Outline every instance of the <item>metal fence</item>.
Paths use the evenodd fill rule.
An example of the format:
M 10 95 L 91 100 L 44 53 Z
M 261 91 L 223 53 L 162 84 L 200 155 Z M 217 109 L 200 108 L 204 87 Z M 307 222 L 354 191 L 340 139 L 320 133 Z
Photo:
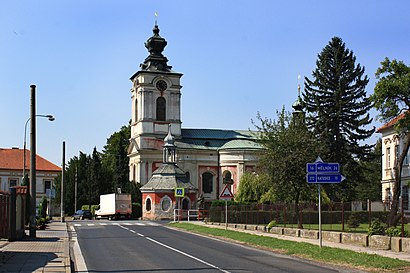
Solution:
M 309 229 L 309 225 L 317 225 L 319 217 L 318 210 L 318 205 L 315 203 L 302 203 L 298 205 L 298 210 L 296 210 L 295 204 L 282 203 L 268 204 L 253 204 L 247 205 L 231 203 L 228 206 L 227 219 L 229 223 L 266 225 L 272 221 L 276 221 L 277 225 L 282 225 L 286 227 L 298 227 L 298 222 Z M 325 204 L 321 206 L 321 214 L 322 224 L 330 225 L 331 230 L 333 225 L 342 225 L 342 230 L 352 214 L 361 224 L 370 224 L 373 218 L 377 218 L 386 223 L 391 204 L 387 203 L 366 201 L 357 201 L 353 202 L 342 202 Z M 225 222 L 226 212 L 225 206 L 212 206 L 209 211 L 209 220 L 216 222 Z
M 8 238 L 9 234 L 9 215 L 10 207 L 9 209 L 10 203 L 10 195 L 7 193 L 0 193 L 0 238 Z

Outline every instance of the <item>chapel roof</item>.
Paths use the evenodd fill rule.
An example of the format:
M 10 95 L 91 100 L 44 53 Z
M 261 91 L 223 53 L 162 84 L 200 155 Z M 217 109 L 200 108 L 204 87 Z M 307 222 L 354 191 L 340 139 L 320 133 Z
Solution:
M 174 163 L 163 163 L 158 169 L 154 171 L 150 179 L 147 184 L 146 184 L 140 188 L 142 192 L 147 191 L 154 190 L 158 191 L 159 190 L 166 190 L 168 191 L 173 190 L 176 188 L 184 188 L 188 190 L 196 190 L 196 187 L 188 181 L 185 172 Z

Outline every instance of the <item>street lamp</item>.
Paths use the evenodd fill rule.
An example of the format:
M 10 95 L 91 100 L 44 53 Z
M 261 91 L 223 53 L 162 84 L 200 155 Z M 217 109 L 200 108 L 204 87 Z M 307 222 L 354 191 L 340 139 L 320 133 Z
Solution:
M 31 116 L 30 119 L 29 117 L 25 123 L 24 132 L 24 137 L 23 154 L 23 181 L 25 181 L 26 175 L 26 134 L 28 122 L 31 120 Z M 55 119 L 53 115 L 45 115 L 37 114 L 39 115 L 35 115 L 35 117 L 43 117 L 48 118 L 49 121 L 54 121 Z

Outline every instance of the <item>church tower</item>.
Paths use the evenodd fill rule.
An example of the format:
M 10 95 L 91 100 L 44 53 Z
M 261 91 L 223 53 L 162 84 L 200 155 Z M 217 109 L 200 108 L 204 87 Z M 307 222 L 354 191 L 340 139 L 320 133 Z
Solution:
M 181 103 L 181 88 L 180 81 L 182 74 L 173 71 L 168 64 L 168 60 L 162 53 L 168 42 L 158 34 L 160 31 L 156 22 L 153 31 L 153 35 L 146 41 L 145 46 L 149 52 L 148 56 L 140 66 L 140 70 L 135 73 L 130 79 L 132 81 L 131 96 L 131 103 L 132 115 L 131 122 L 131 137 L 128 152 L 130 159 L 130 179 L 138 183 L 145 184 L 149 178 L 155 165 L 162 162 L 161 156 L 158 159 L 158 153 L 153 151 L 162 150 L 163 140 L 167 134 L 169 125 L 173 136 L 180 139 L 181 133 L 181 113 L 180 109 Z

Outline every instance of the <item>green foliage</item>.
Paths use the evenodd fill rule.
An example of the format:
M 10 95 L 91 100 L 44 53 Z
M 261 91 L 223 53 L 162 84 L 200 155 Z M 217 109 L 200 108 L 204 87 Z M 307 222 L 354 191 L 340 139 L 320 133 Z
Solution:
M 38 211 L 38 215 L 40 218 L 44 218 L 44 219 L 46 218 L 47 210 L 47 198 L 43 196 L 39 204 Z
M 85 205 L 99 204 L 99 195 L 116 192 L 119 187 L 123 193 L 131 193 L 133 202 L 141 203 L 141 193 L 136 183 L 129 182 L 128 178 L 129 174 L 127 151 L 130 133 L 130 125 L 121 127 L 120 132 L 115 132 L 109 137 L 102 153 L 98 152 L 96 148 L 93 149 L 93 153 L 90 155 L 80 152 L 79 155 L 74 157 L 69 160 L 66 166 L 64 191 L 65 195 L 64 200 L 64 204 L 65 212 L 69 215 L 74 214 L 75 192 L 75 186 L 77 183 L 77 209 Z M 56 195 L 55 202 L 60 204 L 61 198 L 61 174 L 55 179 Z
M 379 80 L 376 84 L 373 95 L 371 97 L 375 108 L 380 112 L 379 119 L 384 122 L 388 122 L 395 118 L 401 117 L 395 121 L 394 127 L 398 136 L 403 137 L 401 149 L 393 168 L 394 172 L 394 177 L 392 201 L 392 205 L 388 222 L 389 226 L 395 226 L 399 218 L 397 214 L 400 194 L 402 169 L 404 160 L 408 153 L 410 145 L 410 135 L 409 131 L 410 125 L 410 116 L 408 112 L 410 109 L 410 66 L 405 65 L 402 61 L 392 60 L 386 59 L 381 62 L 381 66 L 376 73 L 376 78 Z
M 36 218 L 36 225 L 38 226 L 42 226 L 46 225 L 46 218 L 42 217 L 38 218 Z
M 142 207 L 140 203 L 133 202 L 132 205 L 132 213 L 131 217 L 134 219 L 137 219 L 141 217 L 142 215 Z
M 389 227 L 385 230 L 385 234 L 388 236 L 393 237 L 401 237 L 401 227 L 397 226 L 398 227 Z M 409 236 L 409 232 L 406 230 L 404 230 L 404 237 L 408 237 Z
M 272 222 L 271 220 L 267 226 L 268 231 L 269 230 L 273 227 L 276 227 L 278 225 L 276 221 L 277 220 L 272 220 Z
M 108 172 L 107 175 L 109 175 L 111 179 L 111 192 L 115 191 L 119 188 L 124 189 L 129 183 L 129 165 L 128 167 L 129 160 L 127 155 L 127 151 L 129 143 L 129 139 L 131 134 L 131 129 L 130 125 L 121 127 L 120 131 L 114 133 L 107 139 L 107 143 L 104 147 L 102 158 L 102 163 Z
M 375 128 L 365 129 L 372 121 L 368 113 L 372 106 L 370 101 L 366 96 L 365 88 L 369 80 L 360 64 L 356 64 L 356 58 L 351 50 L 347 49 L 341 38 L 334 37 L 318 56 L 315 69 L 312 73 L 313 79 L 305 78 L 305 90 L 303 98 L 308 113 L 307 124 L 321 143 L 323 150 L 321 157 L 325 162 L 337 162 L 341 164 L 343 174 L 348 178 L 343 183 L 324 185 L 327 193 L 331 200 L 336 201 L 340 200 L 347 201 L 354 199 L 356 185 L 363 179 L 363 173 L 356 159 L 362 160 L 369 156 L 372 146 L 364 143 L 374 132 Z
M 241 178 L 239 183 L 238 192 L 235 198 L 236 201 L 243 202 L 260 202 L 262 196 L 269 192 L 269 177 L 264 174 L 257 174 L 246 172 Z
M 354 229 L 360 226 L 360 220 L 357 214 L 356 213 L 352 213 L 349 217 L 347 221 L 348 228 L 350 229 Z
M 254 179 L 253 183 L 260 192 L 259 195 L 255 194 L 252 199 L 257 198 L 259 203 L 270 203 L 279 201 L 284 202 L 290 202 L 294 203 L 295 215 L 299 214 L 297 205 L 301 201 L 307 201 L 314 200 L 316 194 L 315 187 L 306 182 L 306 162 L 314 162 L 317 156 L 320 152 L 321 147 L 314 136 L 305 125 L 303 115 L 292 115 L 283 108 L 281 112 L 277 112 L 278 120 L 272 120 L 267 118 L 263 118 L 258 114 L 257 119 L 261 125 L 254 124 L 258 131 L 259 142 L 265 148 L 259 160 L 258 169 L 259 175 L 264 175 L 261 181 Z
M 357 200 L 362 200 L 381 201 L 381 197 L 382 187 L 381 183 L 382 165 L 381 158 L 382 160 L 382 144 L 381 139 L 379 139 L 371 153 L 370 159 L 367 161 L 360 161 L 360 167 L 363 171 L 363 178 L 356 188 L 356 192 Z
M 381 220 L 377 218 L 373 218 L 370 226 L 368 231 L 368 235 L 384 235 L 386 230 L 386 226 Z

